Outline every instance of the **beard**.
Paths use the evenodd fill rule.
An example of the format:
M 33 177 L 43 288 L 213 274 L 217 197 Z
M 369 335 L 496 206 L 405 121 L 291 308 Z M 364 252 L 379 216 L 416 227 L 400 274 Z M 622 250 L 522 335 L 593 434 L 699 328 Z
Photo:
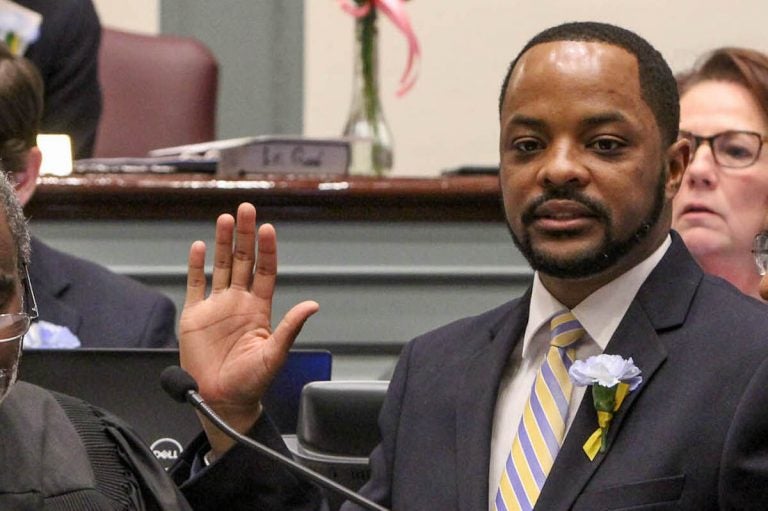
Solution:
M 622 239 L 616 239 L 612 233 L 612 214 L 604 205 L 571 188 L 550 189 L 533 201 L 522 214 L 521 220 L 524 227 L 522 237 L 518 237 L 508 224 L 514 243 L 534 270 L 558 278 L 570 279 L 585 278 L 598 274 L 617 263 L 644 239 L 660 219 L 665 203 L 665 183 L 664 174 L 663 170 L 655 190 L 654 201 L 650 210 L 635 230 Z M 533 247 L 527 229 L 536 219 L 535 211 L 541 204 L 554 199 L 564 199 L 578 203 L 587 208 L 590 212 L 604 227 L 605 234 L 600 246 L 566 260 L 554 257 Z M 564 232 L 560 237 L 564 239 L 570 237 L 570 233 Z

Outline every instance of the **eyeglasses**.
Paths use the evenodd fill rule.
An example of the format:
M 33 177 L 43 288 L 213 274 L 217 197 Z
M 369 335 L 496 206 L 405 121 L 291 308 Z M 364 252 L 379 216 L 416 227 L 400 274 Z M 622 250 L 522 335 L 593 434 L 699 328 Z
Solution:
M 756 235 L 754 239 L 752 252 L 754 255 L 756 265 L 760 275 L 766 275 L 768 272 L 768 231 L 763 231 Z
M 688 140 L 691 144 L 691 155 L 693 156 L 702 143 L 706 142 L 711 149 L 714 161 L 722 167 L 731 168 L 742 168 L 750 166 L 759 158 L 764 139 L 761 134 L 749 131 L 726 131 L 707 137 L 701 136 L 680 129 L 679 138 Z
M 26 264 L 23 269 L 23 280 L 22 284 L 24 288 L 23 303 L 24 312 L 18 313 L 14 313 L 0 314 L 0 343 L 17 340 L 25 334 L 29 329 L 31 322 L 38 318 L 38 311 Z
M 23 305 L 25 312 L 30 318 L 31 321 L 35 320 L 39 317 L 38 308 L 34 294 L 26 263 L 23 267 L 23 278 L 24 294 Z

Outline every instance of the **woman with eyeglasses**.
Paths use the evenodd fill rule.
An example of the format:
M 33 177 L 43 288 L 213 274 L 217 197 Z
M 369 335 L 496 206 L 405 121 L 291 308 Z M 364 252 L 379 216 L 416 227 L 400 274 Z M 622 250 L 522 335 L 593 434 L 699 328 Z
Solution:
M 704 56 L 691 71 L 677 78 L 680 95 L 680 136 L 690 140 L 692 150 L 690 162 L 673 205 L 673 226 L 682 236 L 687 246 L 704 270 L 726 279 L 746 294 L 759 298 L 760 275 L 755 266 L 755 258 L 752 253 L 756 235 L 761 231 L 763 219 L 768 209 L 768 150 L 762 151 L 768 132 L 768 56 L 755 50 L 736 48 L 720 48 Z

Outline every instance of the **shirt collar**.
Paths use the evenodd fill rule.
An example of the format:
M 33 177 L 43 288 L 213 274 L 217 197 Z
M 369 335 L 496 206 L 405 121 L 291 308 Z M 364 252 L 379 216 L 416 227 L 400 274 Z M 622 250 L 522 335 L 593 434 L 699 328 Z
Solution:
M 572 312 L 592 339 L 604 350 L 629 307 L 640 287 L 660 261 L 672 243 L 668 234 L 663 243 L 647 258 L 629 270 L 591 294 L 575 307 Z M 541 282 L 538 270 L 534 276 L 529 312 L 529 318 L 523 339 L 523 357 L 525 359 L 535 334 L 544 327 L 548 328 L 548 324 L 552 316 L 566 307 L 550 294 Z

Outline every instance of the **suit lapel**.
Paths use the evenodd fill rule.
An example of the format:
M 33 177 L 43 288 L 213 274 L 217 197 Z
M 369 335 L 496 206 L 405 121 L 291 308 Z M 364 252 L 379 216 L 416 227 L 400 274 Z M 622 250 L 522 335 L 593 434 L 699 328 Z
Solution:
M 57 255 L 52 249 L 33 237 L 31 260 L 29 268 L 30 278 L 40 313 L 41 319 L 57 325 L 66 326 L 72 333 L 77 334 L 82 322 L 82 317 L 78 311 L 67 304 L 62 298 L 71 284 L 69 277 L 60 267 L 56 267 Z
M 618 354 L 624 357 L 632 357 L 635 363 L 642 370 L 643 382 L 639 388 L 629 394 L 611 422 L 607 438 L 609 448 L 606 453 L 599 453 L 591 462 L 583 451 L 583 444 L 598 427 L 590 388 L 588 388 L 547 480 L 537 503 L 536 509 L 569 509 L 575 500 L 605 457 L 610 454 L 610 446 L 621 433 L 621 426 L 636 400 L 666 357 L 666 350 L 659 339 L 655 329 L 639 306 L 633 302 L 606 349 L 606 353 Z
M 634 363 L 641 369 L 643 378 L 641 386 L 627 396 L 619 411 L 614 415 L 608 434 L 608 450 L 604 453 L 599 453 L 593 461 L 589 460 L 582 449 L 584 443 L 598 426 L 590 389 L 586 393 L 537 502 L 536 509 L 570 509 L 604 459 L 611 454 L 610 447 L 620 434 L 622 425 L 629 416 L 635 403 L 646 387 L 653 384 L 653 376 L 666 359 L 667 351 L 658 334 L 658 330 L 679 327 L 684 323 L 691 301 L 703 274 L 682 244 L 678 236 L 673 232 L 673 245 L 642 286 L 604 352 L 633 358 Z
M 500 323 L 482 334 L 488 337 L 484 344 L 467 363 L 464 373 L 460 381 L 461 386 L 457 404 L 457 422 L 456 426 L 457 478 L 456 484 L 459 500 L 459 509 L 466 511 L 475 511 L 488 508 L 488 468 L 490 464 L 490 453 L 492 426 L 499 384 L 512 352 L 516 344 L 522 337 L 526 325 L 530 300 L 530 289 Z

